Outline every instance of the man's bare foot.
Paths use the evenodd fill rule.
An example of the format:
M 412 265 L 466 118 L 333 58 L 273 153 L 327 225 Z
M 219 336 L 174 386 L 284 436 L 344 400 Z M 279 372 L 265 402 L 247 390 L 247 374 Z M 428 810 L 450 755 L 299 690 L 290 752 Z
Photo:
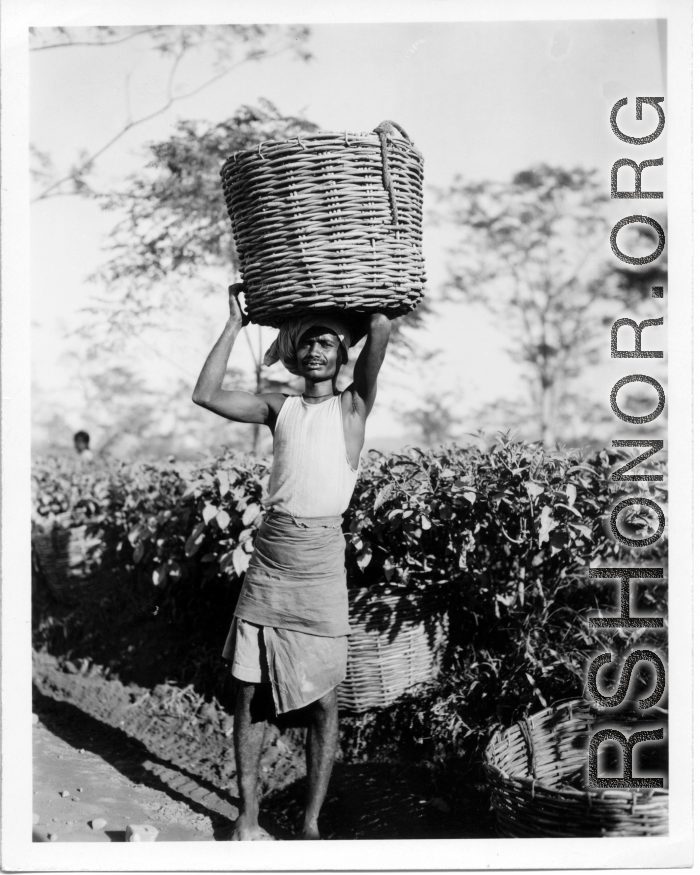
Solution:
M 303 840 L 320 840 L 321 838 L 318 826 L 317 821 L 313 820 L 304 823 L 300 832 L 298 835 L 298 839 Z
M 252 841 L 260 839 L 263 835 L 263 831 L 259 825 L 257 819 L 257 815 L 251 815 L 241 814 L 235 822 L 228 839 L 230 841 Z

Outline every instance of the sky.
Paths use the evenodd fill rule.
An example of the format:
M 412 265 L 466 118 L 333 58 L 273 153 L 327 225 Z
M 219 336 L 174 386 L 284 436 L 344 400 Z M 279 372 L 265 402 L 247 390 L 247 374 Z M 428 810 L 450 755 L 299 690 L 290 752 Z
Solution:
M 102 191 L 121 186 L 127 174 L 137 172 L 144 164 L 144 143 L 168 137 L 179 117 L 216 121 L 229 117 L 240 105 L 268 98 L 284 113 L 300 114 L 327 130 L 368 131 L 385 119 L 395 119 L 405 128 L 425 157 L 426 215 L 424 234 L 428 297 L 435 303 L 446 278 L 450 233 L 426 220 L 433 203 L 433 188 L 448 185 L 458 173 L 468 180 L 507 180 L 516 172 L 537 163 L 596 168 L 605 185 L 613 162 L 621 157 L 638 157 L 611 134 L 609 119 L 611 105 L 622 96 L 665 94 L 662 26 L 651 20 L 608 21 L 488 22 L 417 24 L 313 25 L 308 47 L 314 58 L 306 64 L 288 54 L 242 66 L 196 96 L 176 103 L 167 113 L 139 126 L 107 151 L 96 165 L 95 186 Z M 62 169 L 74 162 L 79 151 L 99 149 L 130 117 L 137 118 L 161 105 L 168 65 L 141 39 L 116 46 L 54 49 L 31 54 L 31 141 Z M 32 204 L 32 378 L 41 391 L 63 401 L 72 426 L 79 429 L 85 401 L 75 357 L 81 357 L 83 341 L 71 334 L 82 320 L 81 311 L 101 289 L 85 279 L 106 261 L 109 236 L 117 218 L 89 201 L 74 197 L 61 197 Z M 440 353 L 428 368 L 389 367 L 383 378 L 389 389 L 380 396 L 368 426 L 368 441 L 404 435 L 397 411 L 413 406 L 416 397 L 435 388 L 457 393 L 468 411 L 502 395 L 517 399 L 522 392 L 521 373 L 505 352 L 506 341 L 487 313 L 459 304 L 440 305 L 419 342 Z M 166 386 L 176 373 L 192 385 L 226 318 L 225 284 L 219 300 L 202 300 L 199 323 L 188 322 L 135 353 L 131 361 L 155 384 Z M 188 57 L 176 75 L 176 95 L 209 77 L 211 58 L 204 53 Z M 652 169 L 644 185 L 662 188 L 666 169 Z M 232 364 L 245 365 L 247 353 L 243 346 L 234 350 Z M 615 221 L 629 213 L 629 203 L 616 202 Z M 263 342 L 275 336 L 266 329 Z

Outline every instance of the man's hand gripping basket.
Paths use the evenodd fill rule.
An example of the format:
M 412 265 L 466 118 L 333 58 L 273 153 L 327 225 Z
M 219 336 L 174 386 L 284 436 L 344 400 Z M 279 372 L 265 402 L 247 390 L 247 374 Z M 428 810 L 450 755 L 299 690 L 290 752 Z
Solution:
M 487 746 L 484 757 L 499 833 L 507 837 L 533 837 L 652 836 L 668 834 L 668 789 L 586 788 L 586 779 L 590 737 L 601 726 L 596 726 L 597 713 L 591 703 L 582 699 L 575 699 L 546 709 L 494 735 Z
M 359 314 L 382 311 L 391 317 L 411 312 L 422 297 L 425 277 L 422 249 L 422 201 L 423 159 L 401 127 L 393 122 L 383 122 L 373 132 L 364 134 L 321 132 L 285 141 L 264 141 L 256 149 L 239 151 L 226 161 L 220 173 L 240 261 L 248 314 L 253 323 L 278 327 L 283 321 L 311 310 L 343 310 Z

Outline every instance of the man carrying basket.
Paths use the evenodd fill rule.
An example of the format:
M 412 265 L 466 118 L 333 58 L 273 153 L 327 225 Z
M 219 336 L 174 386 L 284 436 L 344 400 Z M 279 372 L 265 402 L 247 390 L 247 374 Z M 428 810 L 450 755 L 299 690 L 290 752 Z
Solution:
M 276 714 L 306 707 L 309 715 L 306 747 L 308 788 L 301 838 L 319 839 L 318 817 L 327 790 L 338 742 L 337 687 L 345 677 L 348 643 L 348 602 L 344 561 L 345 539 L 340 525 L 355 486 L 367 419 L 375 400 L 378 376 L 390 335 L 390 320 L 379 312 L 367 317 L 367 339 L 355 365 L 353 383 L 341 394 L 335 380 L 353 342 L 347 321 L 333 312 L 297 317 L 285 324 L 265 358 L 266 365 L 279 360 L 294 374 L 305 378 L 303 394 L 231 392 L 221 388 L 234 341 L 247 320 L 238 303 L 239 284 L 229 288 L 230 315 L 225 329 L 206 360 L 193 394 L 193 402 L 233 421 L 268 425 L 275 438 L 265 517 L 259 531 L 224 650 L 237 682 L 234 737 L 241 810 L 230 839 L 251 841 L 259 837 L 257 785 L 264 726 L 255 706 L 265 684 L 272 693 Z

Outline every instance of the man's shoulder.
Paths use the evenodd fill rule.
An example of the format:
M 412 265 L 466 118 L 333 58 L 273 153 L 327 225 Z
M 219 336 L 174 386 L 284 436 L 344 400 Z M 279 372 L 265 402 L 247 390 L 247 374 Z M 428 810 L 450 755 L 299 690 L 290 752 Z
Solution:
M 272 412 L 276 415 L 278 414 L 287 398 L 298 397 L 289 394 L 278 392 L 271 392 L 269 393 L 261 393 L 259 397 L 266 403 Z

